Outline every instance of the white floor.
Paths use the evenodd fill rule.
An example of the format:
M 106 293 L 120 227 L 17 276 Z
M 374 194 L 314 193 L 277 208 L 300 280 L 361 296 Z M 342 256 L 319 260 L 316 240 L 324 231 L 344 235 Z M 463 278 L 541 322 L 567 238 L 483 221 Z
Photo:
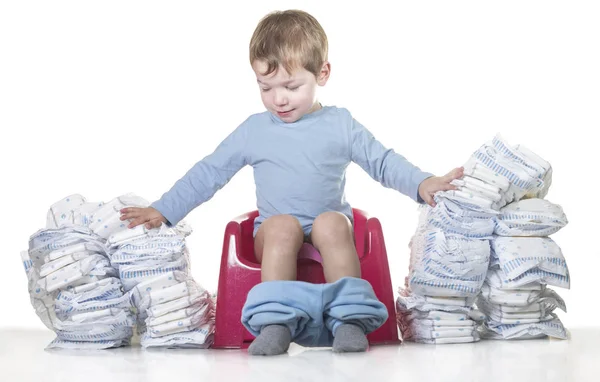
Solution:
M 600 328 L 572 329 L 570 340 L 498 341 L 482 341 L 476 344 L 442 345 L 435 346 L 407 343 L 400 346 L 373 347 L 365 354 L 334 354 L 328 349 L 310 350 L 293 345 L 288 354 L 276 357 L 251 357 L 243 350 L 144 350 L 137 346 L 103 351 L 85 351 L 43 350 L 54 337 L 53 332 L 46 331 L 0 330 L 0 382 L 24 381 L 47 382 L 56 381 L 115 382 L 149 381 L 173 382 L 194 381 L 287 381 L 364 381 L 368 382 L 391 381 L 399 382 L 410 381 L 426 382 L 433 381 L 500 381 L 507 382 L 529 381 L 600 381 Z

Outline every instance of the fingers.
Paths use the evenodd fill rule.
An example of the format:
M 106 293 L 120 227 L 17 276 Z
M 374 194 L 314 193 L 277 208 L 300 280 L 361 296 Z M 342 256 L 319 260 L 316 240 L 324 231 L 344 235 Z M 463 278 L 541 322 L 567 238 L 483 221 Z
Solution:
M 133 207 L 129 208 L 124 208 L 120 210 L 121 215 L 120 219 L 121 221 L 125 220 L 134 219 L 140 217 L 142 214 L 142 208 L 138 208 Z
M 122 221 L 126 220 L 130 220 L 130 225 L 129 223 L 128 228 L 134 228 L 139 225 L 146 223 L 149 219 L 146 209 L 142 208 L 131 207 L 129 208 L 124 208 L 120 210 L 121 214 L 120 219 Z
M 430 193 L 426 193 L 425 197 L 423 199 L 426 203 L 432 207 L 435 207 L 436 204 L 431 194 Z
M 134 219 L 128 226 L 129 229 L 134 228 L 139 225 L 143 224 L 147 222 L 147 219 L 143 217 L 141 217 Z
M 463 177 L 464 175 L 464 167 L 460 167 L 454 169 L 447 174 L 443 177 L 444 181 L 449 182 L 450 182 L 455 179 L 459 179 Z
M 149 219 L 142 217 L 141 217 L 134 219 L 128 226 L 129 229 L 134 228 L 139 225 L 144 224 L 147 229 L 159 228 L 161 226 L 162 222 L 160 218 L 156 218 L 151 220 L 147 220 Z
M 150 208 L 141 208 L 131 207 L 129 208 L 124 208 L 120 210 L 121 215 L 120 220 L 122 221 L 126 220 L 130 220 L 130 225 L 129 223 L 128 228 L 134 228 L 139 225 L 144 224 L 146 228 L 151 229 L 160 227 L 162 223 L 166 221 L 163 216 L 154 209 Z
M 161 226 L 162 222 L 160 218 L 154 218 L 156 219 L 151 220 L 145 224 L 145 227 L 149 229 L 158 228 Z

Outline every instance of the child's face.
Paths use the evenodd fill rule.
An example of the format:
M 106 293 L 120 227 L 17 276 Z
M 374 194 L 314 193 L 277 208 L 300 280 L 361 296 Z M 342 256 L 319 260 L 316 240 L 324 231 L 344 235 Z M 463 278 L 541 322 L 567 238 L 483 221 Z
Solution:
M 287 123 L 295 122 L 303 116 L 317 109 L 316 96 L 317 86 L 324 86 L 329 76 L 330 68 L 330 64 L 326 62 L 317 79 L 311 72 L 303 68 L 297 69 L 290 75 L 283 66 L 266 76 L 262 75 L 267 69 L 267 64 L 263 61 L 257 61 L 253 63 L 252 67 L 256 75 L 261 94 L 261 99 L 267 110 L 277 116 L 283 121 Z

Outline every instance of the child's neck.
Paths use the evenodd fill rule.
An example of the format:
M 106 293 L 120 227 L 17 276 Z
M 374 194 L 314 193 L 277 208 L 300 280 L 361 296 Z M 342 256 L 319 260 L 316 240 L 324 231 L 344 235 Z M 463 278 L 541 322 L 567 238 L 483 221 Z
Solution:
M 307 114 L 309 114 L 319 110 L 322 108 L 322 104 L 321 106 L 320 102 L 316 101 L 308 112 Z

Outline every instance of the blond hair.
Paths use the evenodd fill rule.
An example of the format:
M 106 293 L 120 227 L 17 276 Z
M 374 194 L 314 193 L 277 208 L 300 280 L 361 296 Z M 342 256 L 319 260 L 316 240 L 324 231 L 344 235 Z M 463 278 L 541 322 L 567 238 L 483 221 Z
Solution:
M 282 65 L 289 74 L 296 68 L 304 68 L 318 77 L 323 63 L 327 61 L 328 51 L 327 37 L 322 27 L 314 17 L 304 11 L 296 10 L 270 12 L 257 25 L 250 42 L 250 64 L 252 65 L 256 60 L 265 61 L 268 66 L 267 71 L 262 75 L 267 75 L 275 71 Z

